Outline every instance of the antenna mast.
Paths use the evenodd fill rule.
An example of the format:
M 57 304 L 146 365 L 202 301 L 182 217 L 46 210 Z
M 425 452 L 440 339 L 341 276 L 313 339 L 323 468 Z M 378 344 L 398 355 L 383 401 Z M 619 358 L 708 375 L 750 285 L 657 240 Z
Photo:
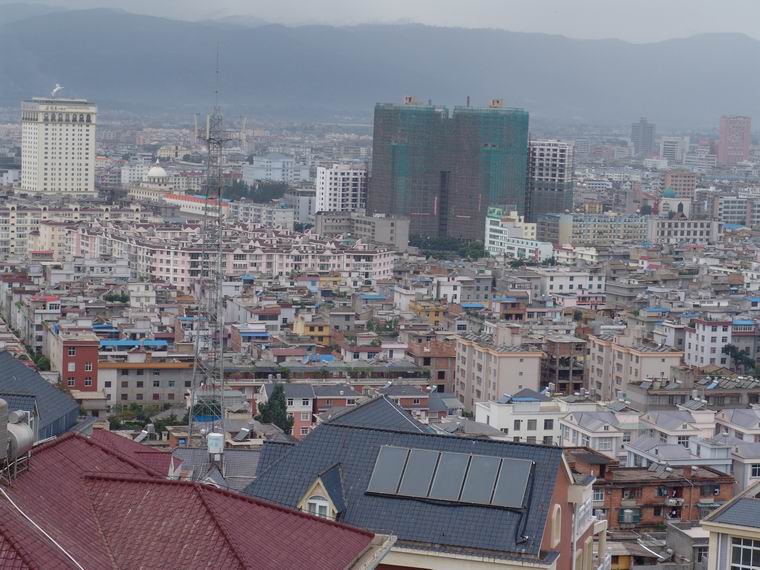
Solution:
M 191 275 L 197 276 L 196 291 L 198 307 L 191 403 L 189 418 L 189 445 L 191 445 L 195 421 L 193 409 L 196 404 L 202 404 L 204 416 L 210 416 L 210 432 L 223 432 L 226 407 L 225 402 L 224 353 L 224 299 L 223 288 L 225 269 L 223 197 L 224 191 L 224 147 L 231 139 L 230 134 L 224 130 L 223 117 L 219 103 L 219 49 L 217 46 L 216 67 L 215 103 L 211 113 L 207 115 L 205 129 L 200 139 L 205 143 L 207 150 L 207 169 L 205 198 L 203 212 L 200 259 L 191 263 Z

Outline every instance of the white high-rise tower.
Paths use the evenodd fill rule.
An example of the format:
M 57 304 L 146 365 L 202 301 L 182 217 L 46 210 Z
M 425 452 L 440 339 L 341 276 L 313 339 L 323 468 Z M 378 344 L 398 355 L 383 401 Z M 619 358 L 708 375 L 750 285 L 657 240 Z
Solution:
M 83 99 L 52 98 L 35 98 L 22 102 L 21 110 L 22 130 L 22 153 L 21 190 L 28 192 L 60 194 L 95 194 L 95 135 L 97 106 Z
M 366 209 L 367 193 L 367 168 L 359 166 L 335 164 L 330 167 L 318 167 L 316 181 L 316 211 L 362 211 Z

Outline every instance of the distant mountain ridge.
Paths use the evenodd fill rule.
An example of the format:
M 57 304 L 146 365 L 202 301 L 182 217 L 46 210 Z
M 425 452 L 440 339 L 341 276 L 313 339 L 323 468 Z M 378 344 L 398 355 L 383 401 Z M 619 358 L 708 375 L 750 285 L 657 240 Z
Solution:
M 104 108 L 191 114 L 206 109 L 212 99 L 217 41 L 221 47 L 222 100 L 239 112 L 302 119 L 320 119 L 339 116 L 370 117 L 376 101 L 398 101 L 407 93 L 445 105 L 463 104 L 468 94 L 475 105 L 500 96 L 508 105 L 526 108 L 534 118 L 591 124 L 625 124 L 643 115 L 663 126 L 716 126 L 721 113 L 748 114 L 760 118 L 760 76 L 752 72 L 760 58 L 760 42 L 744 35 L 712 34 L 648 44 L 632 44 L 616 40 L 578 40 L 552 35 L 411 25 L 363 25 L 347 27 L 262 25 L 253 27 L 248 22 L 228 25 L 223 21 L 187 22 L 103 9 L 34 14 L 8 22 L 0 18 L 0 105 L 16 105 L 21 98 L 47 94 L 57 81 L 66 87 L 64 94 L 88 97 Z

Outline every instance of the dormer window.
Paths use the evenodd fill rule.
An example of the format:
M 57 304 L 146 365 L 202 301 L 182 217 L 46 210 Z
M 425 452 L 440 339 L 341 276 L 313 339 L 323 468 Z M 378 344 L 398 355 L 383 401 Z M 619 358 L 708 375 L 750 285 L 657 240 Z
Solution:
M 308 499 L 307 506 L 307 511 L 311 514 L 325 518 L 329 518 L 329 503 L 326 498 L 320 495 L 313 495 Z

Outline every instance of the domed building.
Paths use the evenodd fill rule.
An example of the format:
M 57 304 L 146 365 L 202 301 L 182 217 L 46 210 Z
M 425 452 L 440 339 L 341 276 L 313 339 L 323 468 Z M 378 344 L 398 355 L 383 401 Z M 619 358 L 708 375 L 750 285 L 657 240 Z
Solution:
M 174 191 L 170 183 L 170 176 L 160 164 L 157 159 L 155 164 L 149 169 L 145 178 L 140 184 L 131 188 L 128 192 L 129 197 L 135 200 L 145 202 L 158 203 L 162 201 L 163 196 Z
M 686 198 L 679 198 L 677 194 L 672 187 L 668 187 L 662 192 L 659 203 L 659 212 L 661 216 L 685 218 L 690 218 L 691 199 Z

